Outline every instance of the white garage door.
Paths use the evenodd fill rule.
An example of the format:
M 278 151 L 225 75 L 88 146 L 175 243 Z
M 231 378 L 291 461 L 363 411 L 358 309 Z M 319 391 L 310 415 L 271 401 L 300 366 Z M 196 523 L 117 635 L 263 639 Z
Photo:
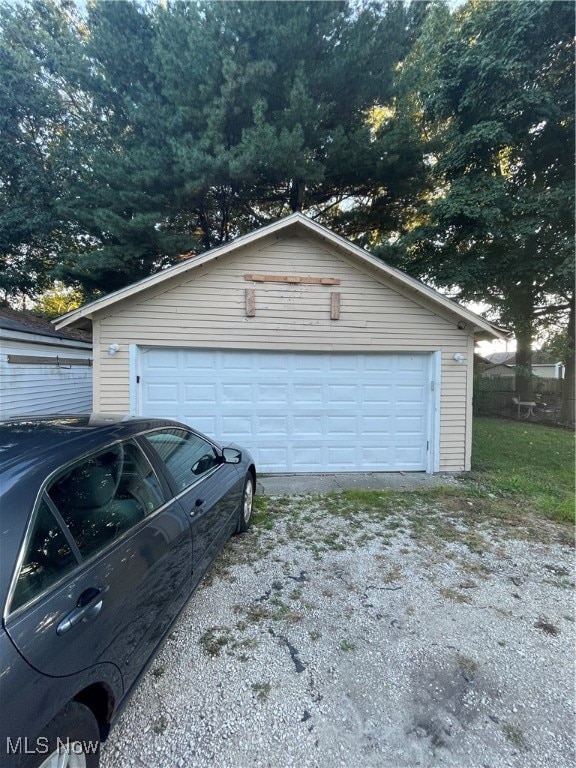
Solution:
M 430 441 L 431 354 L 405 354 L 289 353 L 144 347 L 139 349 L 137 364 L 139 377 L 137 410 L 141 415 L 173 418 L 187 423 L 224 444 L 235 442 L 251 449 L 260 472 L 422 471 L 428 469 L 428 446 Z

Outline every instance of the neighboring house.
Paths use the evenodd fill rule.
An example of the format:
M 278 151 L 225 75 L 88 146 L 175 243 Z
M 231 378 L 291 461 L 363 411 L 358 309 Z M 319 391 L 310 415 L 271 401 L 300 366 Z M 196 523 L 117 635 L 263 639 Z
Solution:
M 515 352 L 504 352 L 502 353 L 495 353 L 488 355 L 484 358 L 487 364 L 484 369 L 482 375 L 492 378 L 497 377 L 515 377 Z M 534 352 L 532 367 L 533 375 L 541 378 L 564 379 L 564 365 L 560 362 L 538 362 L 538 352 Z
M 86 334 L 57 332 L 49 321 L 7 308 L 0 308 L 0 419 L 51 414 L 70 414 L 91 412 L 92 406 L 92 343 L 86 340 Z
M 127 414 L 171 417 L 189 423 L 225 444 L 235 441 L 253 450 L 260 472 L 425 471 L 459 471 L 470 468 L 472 424 L 473 353 L 475 340 L 507 337 L 502 330 L 309 219 L 298 212 L 225 245 L 192 258 L 65 315 L 56 326 L 94 329 L 94 411 L 103 414 Z

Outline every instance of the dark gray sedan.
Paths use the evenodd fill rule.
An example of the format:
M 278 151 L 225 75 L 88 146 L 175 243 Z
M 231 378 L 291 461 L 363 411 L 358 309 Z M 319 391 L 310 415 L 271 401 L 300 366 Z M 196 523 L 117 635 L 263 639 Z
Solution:
M 204 573 L 230 535 L 247 529 L 257 480 L 251 454 L 236 447 L 224 448 L 187 427 L 172 421 L 135 419 L 99 425 L 82 416 L 6 423 L 0 426 L 0 596 L 3 613 L 0 635 L 0 767 L 93 768 L 99 763 L 99 744 L 106 737 L 121 708 Z

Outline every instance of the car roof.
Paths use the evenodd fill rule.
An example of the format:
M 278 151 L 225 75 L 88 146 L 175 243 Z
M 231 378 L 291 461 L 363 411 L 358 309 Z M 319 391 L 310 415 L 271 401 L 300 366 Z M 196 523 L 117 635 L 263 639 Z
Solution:
M 56 457 L 59 463 L 63 463 L 91 449 L 118 439 L 123 439 L 147 430 L 164 426 L 183 426 L 176 422 L 163 419 L 129 418 L 116 421 L 102 421 L 86 415 L 74 415 L 8 420 L 0 423 L 0 472 L 2 473 L 22 463 L 29 463 L 32 459 L 40 463 L 45 456 Z
M 5 554 L 17 552 L 22 542 L 28 520 L 39 490 L 46 478 L 63 466 L 105 446 L 161 427 L 186 427 L 178 422 L 165 419 L 131 418 L 109 421 L 87 416 L 75 415 L 8 420 L 0 423 L 0 542 L 2 546 L 2 556 L 0 560 L 0 608 L 4 605 L 13 567 L 13 558 Z

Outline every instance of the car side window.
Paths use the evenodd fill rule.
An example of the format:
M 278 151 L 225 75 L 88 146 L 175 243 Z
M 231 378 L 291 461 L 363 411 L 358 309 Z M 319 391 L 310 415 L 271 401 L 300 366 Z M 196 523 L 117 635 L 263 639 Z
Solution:
M 68 527 L 83 557 L 89 556 L 141 521 L 166 501 L 160 484 L 150 464 L 137 444 L 130 440 L 94 454 L 69 467 L 54 480 L 47 490 L 49 495 Z
M 175 481 L 178 490 L 183 490 L 193 483 L 201 476 L 218 464 L 218 453 L 212 445 L 196 434 L 178 429 L 171 429 L 156 432 L 146 435 L 146 439 L 158 454 L 167 467 Z
M 37 509 L 24 555 L 23 561 L 19 571 L 10 607 L 11 611 L 28 602 L 54 584 L 73 569 L 76 565 L 77 561 L 63 532 L 46 502 L 42 501 Z

